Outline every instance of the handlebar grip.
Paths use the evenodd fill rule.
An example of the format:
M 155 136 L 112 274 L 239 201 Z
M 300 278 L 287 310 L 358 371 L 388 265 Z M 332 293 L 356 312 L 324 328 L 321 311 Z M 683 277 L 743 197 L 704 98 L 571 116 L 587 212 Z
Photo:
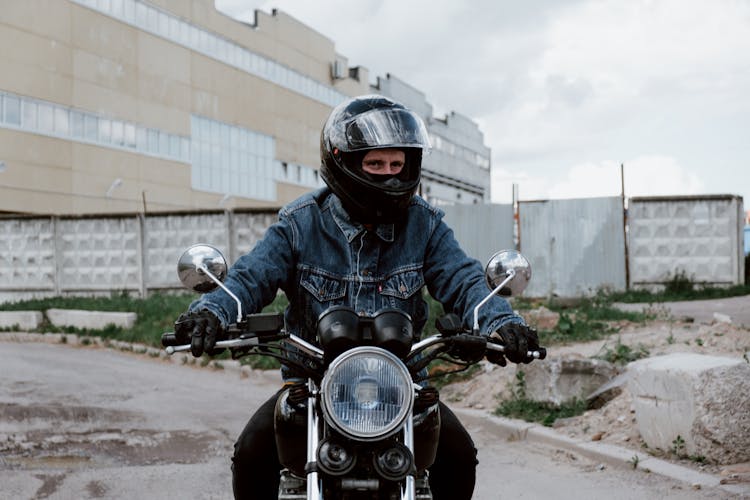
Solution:
M 547 350 L 543 347 L 539 347 L 538 350 L 532 351 L 527 351 L 527 357 L 530 358 L 542 360 L 546 358 L 547 354 Z M 496 343 L 492 342 L 488 342 L 487 347 L 488 349 L 497 351 L 503 353 L 505 352 L 505 347 L 501 344 Z
M 178 341 L 176 335 L 172 332 L 167 332 L 161 335 L 161 343 L 163 347 L 176 346 L 181 344 L 182 342 Z

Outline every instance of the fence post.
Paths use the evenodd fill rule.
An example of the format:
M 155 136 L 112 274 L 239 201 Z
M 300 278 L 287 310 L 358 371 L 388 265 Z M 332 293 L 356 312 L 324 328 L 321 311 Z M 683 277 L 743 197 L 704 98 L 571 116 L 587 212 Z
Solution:
M 624 261 L 626 291 L 630 290 L 629 254 L 628 229 L 628 217 L 627 202 L 625 194 L 624 169 L 624 163 L 621 163 L 621 196 L 623 216 L 623 229 L 624 253 L 625 263 Z
M 225 214 L 227 218 L 227 250 L 229 263 L 230 267 L 237 259 L 236 252 L 236 247 L 234 235 L 234 211 L 230 209 L 225 210 Z
M 55 296 L 61 296 L 62 259 L 61 236 L 59 230 L 59 216 L 54 215 L 50 218 L 53 226 L 54 244 L 54 258 L 55 264 L 54 287 Z
M 137 245 L 139 256 L 138 260 L 139 266 L 139 289 L 141 298 L 146 298 L 148 291 L 146 284 L 146 254 L 145 221 L 145 211 L 143 214 L 139 213 L 136 214 L 136 218 L 138 222 L 138 245 Z

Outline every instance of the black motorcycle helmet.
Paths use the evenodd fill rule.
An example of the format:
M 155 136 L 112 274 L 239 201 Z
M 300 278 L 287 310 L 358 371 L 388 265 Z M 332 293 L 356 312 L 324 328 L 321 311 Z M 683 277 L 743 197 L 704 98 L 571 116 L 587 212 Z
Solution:
M 339 105 L 330 114 L 321 132 L 321 175 L 328 186 L 341 200 L 346 210 L 353 219 L 363 223 L 381 223 L 396 222 L 405 212 L 413 195 L 420 184 L 422 153 L 429 149 L 429 138 L 424 124 L 419 116 L 393 100 L 379 95 L 368 95 L 350 99 Z M 362 171 L 362 160 L 369 150 L 391 148 L 402 150 L 405 154 L 405 166 L 398 175 L 373 175 Z

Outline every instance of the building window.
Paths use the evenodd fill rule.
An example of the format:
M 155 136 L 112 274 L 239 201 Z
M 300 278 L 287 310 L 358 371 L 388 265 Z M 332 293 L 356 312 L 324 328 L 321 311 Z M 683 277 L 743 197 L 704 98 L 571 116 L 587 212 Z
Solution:
M 13 125 L 20 126 L 20 100 L 14 96 L 4 95 L 4 110 L 3 121 L 8 124 Z
M 191 119 L 192 141 L 192 185 L 193 189 L 261 200 L 276 201 L 276 187 L 274 178 L 275 152 L 275 142 L 273 137 L 250 130 L 194 115 Z
M 167 132 L 150 129 L 120 120 L 97 116 L 96 114 L 70 108 L 42 100 L 0 92 L 0 126 L 6 126 L 30 132 L 58 138 L 64 138 L 144 154 L 154 155 L 169 160 L 188 163 L 190 159 L 190 138 Z

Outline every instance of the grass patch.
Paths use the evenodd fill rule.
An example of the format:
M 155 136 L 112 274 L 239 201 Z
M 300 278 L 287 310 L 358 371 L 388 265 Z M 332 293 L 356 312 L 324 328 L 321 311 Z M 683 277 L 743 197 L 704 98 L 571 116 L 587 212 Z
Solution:
M 750 295 L 750 283 L 728 287 L 718 287 L 705 283 L 697 282 L 683 270 L 679 270 L 669 275 L 667 280 L 664 284 L 664 289 L 658 292 L 653 292 L 645 290 L 630 290 L 626 292 L 615 292 L 608 294 L 608 300 L 613 301 L 631 303 L 651 303 L 692 300 L 705 300 Z
M 513 390 L 513 397 L 499 405 L 493 414 L 505 417 L 519 419 L 529 422 L 540 423 L 550 428 L 558 418 L 567 418 L 580 415 L 586 411 L 587 407 L 586 402 L 578 399 L 558 405 L 533 401 L 526 397 L 525 376 L 521 370 L 516 373 L 516 380 Z
M 41 332 L 64 333 L 74 333 L 85 336 L 94 336 L 155 346 L 160 346 L 161 334 L 172 329 L 175 319 L 184 311 L 196 296 L 191 294 L 167 294 L 155 293 L 144 299 L 130 296 L 127 292 L 120 292 L 107 297 L 59 297 L 28 300 L 4 304 L 0 304 L 0 310 L 40 310 L 45 311 L 52 308 L 126 312 L 134 312 L 138 315 L 134 326 L 130 329 L 109 325 L 103 329 L 94 330 L 69 327 L 57 327 L 51 324 L 45 319 L 37 330 Z
M 558 418 L 566 418 L 580 415 L 586 411 L 586 402 L 582 400 L 575 400 L 560 405 L 556 405 L 549 403 L 542 403 L 525 399 L 513 399 L 502 403 L 494 412 L 496 415 L 523 420 L 529 422 L 541 423 L 543 425 L 551 427 Z
M 641 323 L 646 321 L 652 317 L 641 312 L 623 311 L 613 306 L 607 296 L 602 294 L 592 298 L 583 298 L 573 302 L 559 303 L 552 301 L 546 306 L 551 310 L 558 312 L 560 316 L 557 326 L 553 329 L 539 332 L 541 343 L 545 345 L 549 345 L 598 340 L 610 336 L 620 330 L 611 323 L 622 321 Z

